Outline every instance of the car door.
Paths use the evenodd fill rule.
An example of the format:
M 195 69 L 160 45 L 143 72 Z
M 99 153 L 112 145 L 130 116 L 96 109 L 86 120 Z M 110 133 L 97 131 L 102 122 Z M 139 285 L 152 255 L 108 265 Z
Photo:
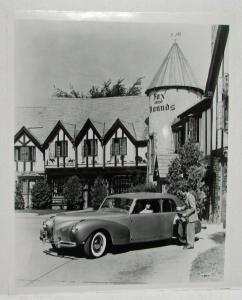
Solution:
M 160 199 L 152 199 L 152 201 L 145 199 L 139 199 L 141 200 L 136 200 L 136 204 L 135 204 L 133 212 L 131 214 L 131 223 L 130 236 L 131 242 L 137 242 L 157 240 L 161 238 L 161 216 Z M 150 201 L 151 204 L 152 212 L 141 213 L 143 209 L 144 210 L 146 203 Z
M 176 214 L 176 205 L 173 199 L 163 198 L 165 199 L 161 199 L 161 211 L 162 209 L 161 216 L 161 225 L 160 229 L 161 231 L 161 235 L 162 239 L 168 239 L 172 237 L 173 235 L 173 224 Z

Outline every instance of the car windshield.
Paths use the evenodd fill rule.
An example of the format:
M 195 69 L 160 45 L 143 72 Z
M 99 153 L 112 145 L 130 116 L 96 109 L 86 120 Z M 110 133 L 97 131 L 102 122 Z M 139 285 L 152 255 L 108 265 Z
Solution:
M 107 197 L 100 207 L 100 209 L 106 208 L 113 209 L 120 209 L 124 210 L 129 211 L 130 208 L 133 201 L 133 199 L 123 198 L 108 198 Z

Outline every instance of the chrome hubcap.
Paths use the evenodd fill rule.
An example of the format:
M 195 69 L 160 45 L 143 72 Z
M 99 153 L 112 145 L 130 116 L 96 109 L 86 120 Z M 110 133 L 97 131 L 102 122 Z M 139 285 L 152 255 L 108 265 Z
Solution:
M 95 257 L 100 256 L 104 253 L 106 246 L 106 238 L 104 234 L 99 232 L 94 235 L 91 245 L 92 252 Z

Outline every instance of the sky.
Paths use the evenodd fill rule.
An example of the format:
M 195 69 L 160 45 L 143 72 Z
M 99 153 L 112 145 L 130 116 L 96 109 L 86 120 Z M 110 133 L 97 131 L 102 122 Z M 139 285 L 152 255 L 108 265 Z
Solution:
M 181 36 L 177 40 L 180 47 L 188 61 L 201 87 L 205 87 L 211 56 L 211 25 L 205 25 L 149 23 L 106 22 L 83 21 L 17 20 L 15 26 L 15 106 L 45 106 L 53 94 L 55 86 L 65 90 L 69 90 L 69 86 L 73 85 L 75 89 L 86 94 L 92 85 L 100 85 L 105 81 L 111 79 L 114 84 L 119 78 L 124 79 L 124 83 L 128 86 L 132 85 L 138 77 L 144 77 L 142 83 L 142 92 L 144 93 L 169 50 L 173 42 L 172 33 L 181 32 Z

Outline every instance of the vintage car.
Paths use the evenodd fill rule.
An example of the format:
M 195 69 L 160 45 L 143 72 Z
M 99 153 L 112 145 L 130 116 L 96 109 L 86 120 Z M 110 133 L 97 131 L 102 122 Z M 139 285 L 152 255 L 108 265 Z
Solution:
M 109 245 L 121 245 L 134 243 L 155 241 L 169 239 L 178 236 L 177 208 L 184 206 L 183 202 L 173 195 L 157 193 L 128 193 L 111 195 L 105 198 L 97 211 L 86 211 L 64 212 L 51 217 L 47 220 L 43 222 L 43 227 L 40 232 L 40 240 L 50 242 L 55 250 L 66 247 L 81 246 L 86 256 L 90 258 L 97 258 L 102 256 L 107 250 Z M 196 225 L 196 234 L 202 229 L 199 220 Z

